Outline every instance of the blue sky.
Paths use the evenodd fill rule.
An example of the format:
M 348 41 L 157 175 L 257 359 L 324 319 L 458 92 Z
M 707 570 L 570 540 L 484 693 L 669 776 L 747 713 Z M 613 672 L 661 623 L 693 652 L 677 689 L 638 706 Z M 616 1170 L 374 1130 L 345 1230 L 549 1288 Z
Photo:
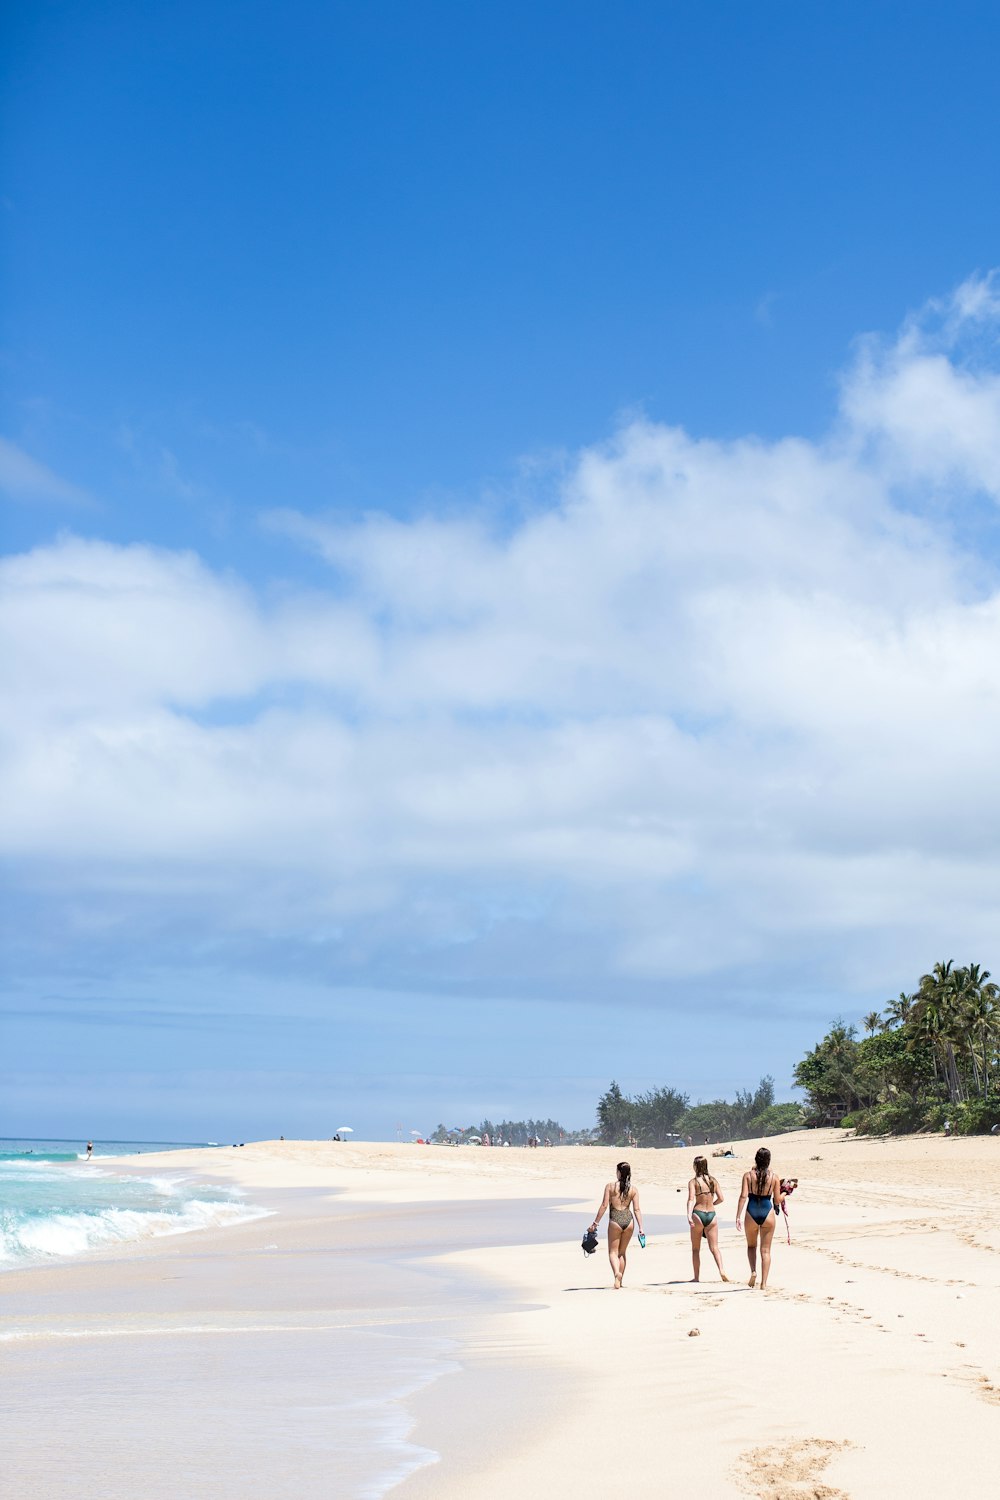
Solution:
M 5 1068 L 11 1131 L 132 1135 L 320 1134 L 347 1114 L 368 1134 L 492 1113 L 548 1112 L 584 1124 L 601 1087 L 673 1082 L 704 1098 L 773 1071 L 785 1095 L 792 1063 L 834 1013 L 862 1014 L 942 957 L 994 961 L 996 657 L 1000 208 L 994 62 L 1000 24 L 984 5 L 827 7 L 520 5 L 101 5 L 23 5 L 4 17 L 2 405 L 7 924 Z

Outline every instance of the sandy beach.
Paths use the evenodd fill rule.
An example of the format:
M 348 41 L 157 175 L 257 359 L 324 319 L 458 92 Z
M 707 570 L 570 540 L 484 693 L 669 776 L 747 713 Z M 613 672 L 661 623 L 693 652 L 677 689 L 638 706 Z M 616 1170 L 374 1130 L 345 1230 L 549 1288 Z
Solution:
M 399 1494 L 402 1500 L 487 1500 L 511 1493 L 565 1497 L 614 1486 L 665 1494 L 680 1486 L 726 1496 L 880 1497 L 993 1492 L 1000 1437 L 1000 1142 L 991 1138 L 857 1141 L 838 1131 L 808 1132 L 772 1141 L 776 1169 L 801 1180 L 790 1206 L 793 1245 L 776 1236 L 771 1290 L 749 1291 L 744 1243 L 733 1227 L 740 1176 L 758 1142 L 735 1143 L 736 1158 L 713 1162 L 724 1192 L 722 1245 L 731 1285 L 720 1284 L 707 1252 L 695 1287 L 683 1215 L 691 1152 L 630 1152 L 650 1233 L 645 1252 L 633 1243 L 624 1291 L 613 1292 L 604 1248 L 586 1260 L 578 1244 L 618 1153 L 601 1149 L 484 1150 L 365 1144 L 278 1142 L 117 1162 L 117 1169 L 186 1171 L 232 1182 L 272 1212 L 269 1218 L 5 1274 L 0 1278 L 6 1375 L 2 1418 L 6 1473 L 18 1500 L 107 1497 Z M 366 1329 L 412 1363 L 413 1379 L 398 1395 L 393 1471 L 355 1483 L 329 1424 L 329 1394 L 365 1377 L 352 1352 Z M 353 1431 L 360 1450 L 377 1435 L 360 1400 Z

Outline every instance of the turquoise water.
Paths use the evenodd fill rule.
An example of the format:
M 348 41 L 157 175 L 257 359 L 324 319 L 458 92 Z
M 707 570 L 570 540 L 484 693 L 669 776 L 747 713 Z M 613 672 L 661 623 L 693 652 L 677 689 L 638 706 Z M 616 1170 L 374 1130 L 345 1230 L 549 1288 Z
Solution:
M 260 1216 L 263 1211 L 247 1203 L 235 1190 L 211 1187 L 161 1170 L 144 1175 L 111 1172 L 111 1158 L 142 1151 L 180 1149 L 180 1143 L 94 1142 L 94 1160 L 86 1159 L 86 1141 L 0 1139 L 0 1269 L 78 1256 L 111 1245 L 200 1228 L 225 1225 Z
M 27 1156 L 53 1161 L 85 1159 L 88 1141 L 83 1139 L 0 1138 L 0 1161 Z M 93 1156 L 116 1156 L 216 1146 L 214 1142 L 99 1141 L 93 1140 Z

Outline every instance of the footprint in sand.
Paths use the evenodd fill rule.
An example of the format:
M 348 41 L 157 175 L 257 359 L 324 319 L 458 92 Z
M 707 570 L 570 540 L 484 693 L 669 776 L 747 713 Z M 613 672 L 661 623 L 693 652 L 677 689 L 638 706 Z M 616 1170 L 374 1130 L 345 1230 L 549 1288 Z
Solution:
M 952 1371 L 956 1378 L 971 1388 L 975 1394 L 991 1405 L 1000 1405 L 1000 1385 L 995 1384 L 985 1372 L 973 1364 L 966 1364 L 956 1370 Z
M 980 1396 L 991 1404 L 1000 1405 L 1000 1388 L 991 1382 L 987 1376 L 984 1375 L 980 1377 L 977 1388 Z
M 741 1487 L 748 1493 L 763 1500 L 850 1500 L 846 1492 L 825 1483 L 819 1477 L 833 1456 L 852 1444 L 817 1438 L 812 1438 L 783 1446 L 779 1457 L 771 1457 L 753 1448 L 742 1457 L 737 1475 Z

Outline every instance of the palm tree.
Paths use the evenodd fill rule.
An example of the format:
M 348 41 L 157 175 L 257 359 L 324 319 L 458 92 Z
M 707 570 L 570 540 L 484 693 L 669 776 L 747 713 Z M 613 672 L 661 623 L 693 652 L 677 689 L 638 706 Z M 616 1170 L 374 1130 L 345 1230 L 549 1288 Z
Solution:
M 866 1014 L 863 1020 L 863 1024 L 864 1028 L 870 1037 L 874 1035 L 881 1022 L 881 1014 L 877 1011 L 873 1011 Z
M 949 960 L 946 964 L 937 963 L 932 973 L 923 975 L 916 995 L 912 1021 L 916 1031 L 928 1041 L 931 1047 L 935 1078 L 939 1079 L 943 1070 L 950 1101 L 953 1100 L 952 1085 L 949 1071 L 944 1058 L 944 1036 L 950 1019 L 947 989 L 950 982 L 953 962 Z
M 996 1044 L 998 1012 L 997 1004 L 1000 991 L 995 983 L 990 982 L 990 972 L 982 969 L 978 964 L 973 964 L 963 971 L 964 979 L 962 995 L 964 1017 L 967 1027 L 966 1038 L 977 1088 L 982 1098 L 988 1097 L 990 1058 Z M 977 1059 L 976 1040 L 980 1043 L 980 1054 Z
M 935 1052 L 935 1069 L 940 1056 L 950 1103 L 962 1102 L 964 1090 L 957 1066 L 955 1044 L 962 1032 L 962 1016 L 967 970 L 955 970 L 953 960 L 935 963 L 932 973 L 921 976 L 914 1017 L 918 1027 L 928 1037 Z
M 885 1020 L 883 1024 L 884 1029 L 890 1029 L 894 1026 L 905 1025 L 912 1015 L 915 1003 L 915 996 L 901 991 L 898 998 L 889 1002 L 885 1010 Z

